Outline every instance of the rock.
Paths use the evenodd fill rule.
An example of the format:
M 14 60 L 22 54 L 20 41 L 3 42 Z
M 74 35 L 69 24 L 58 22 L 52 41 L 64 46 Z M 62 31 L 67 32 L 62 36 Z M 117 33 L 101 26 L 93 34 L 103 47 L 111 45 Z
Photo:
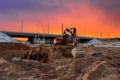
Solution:
M 91 56 L 96 57 L 100 57 L 101 55 L 101 53 L 99 52 L 93 52 Z
M 39 61 L 31 60 L 23 59 L 22 62 L 22 64 L 26 66 L 37 67 L 39 66 Z
M 71 52 L 74 58 L 74 59 L 79 58 L 83 58 L 84 56 L 85 51 L 80 51 L 75 48 L 74 49 L 73 48 Z
M 20 58 L 14 57 L 10 60 L 12 60 L 12 62 L 20 62 L 22 60 Z
M 2 58 L 0 58 L 0 64 L 7 63 L 7 61 Z

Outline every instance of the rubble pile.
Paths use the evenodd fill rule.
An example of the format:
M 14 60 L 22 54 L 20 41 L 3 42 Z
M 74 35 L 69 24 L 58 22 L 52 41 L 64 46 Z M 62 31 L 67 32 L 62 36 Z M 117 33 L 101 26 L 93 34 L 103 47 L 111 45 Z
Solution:
M 101 44 L 102 42 L 100 40 L 96 39 L 93 39 L 89 41 L 88 44 Z
M 1 32 L 0 33 L 0 42 L 16 42 L 18 41 L 9 36 Z
M 33 47 L 27 46 L 24 44 L 23 44 L 3 43 L 1 44 L 0 45 L 0 80 L 120 80 L 120 56 L 119 51 L 120 53 L 120 48 L 107 48 L 90 46 L 86 47 L 79 46 L 75 49 L 79 51 L 84 51 L 84 56 L 75 58 L 71 53 L 73 47 L 61 46 L 56 46 L 52 47 L 48 46 L 41 46 Z

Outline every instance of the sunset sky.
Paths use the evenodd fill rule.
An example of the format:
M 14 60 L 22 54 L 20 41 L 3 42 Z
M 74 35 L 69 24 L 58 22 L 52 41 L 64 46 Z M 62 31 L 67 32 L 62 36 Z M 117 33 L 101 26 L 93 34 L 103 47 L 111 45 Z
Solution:
M 20 31 L 21 24 L 21 20 L 23 20 L 23 24 L 24 26 L 23 31 L 26 32 L 36 32 L 43 33 L 43 31 L 44 29 L 46 34 L 48 31 L 47 26 L 49 23 L 50 33 L 53 34 L 61 34 L 61 27 L 62 23 L 64 24 L 64 28 L 69 27 L 76 27 L 77 29 L 77 34 L 83 36 L 97 37 L 97 33 L 99 38 L 101 33 L 102 33 L 103 37 L 120 37 L 120 0 L 0 0 L 0 31 Z

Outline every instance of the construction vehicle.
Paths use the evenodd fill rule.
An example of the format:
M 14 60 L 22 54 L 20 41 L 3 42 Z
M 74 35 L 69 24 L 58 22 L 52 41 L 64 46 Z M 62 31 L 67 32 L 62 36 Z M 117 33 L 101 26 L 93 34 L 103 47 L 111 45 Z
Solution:
M 71 45 L 76 46 L 77 45 L 76 34 L 76 28 L 66 28 L 63 33 L 62 36 L 63 37 L 58 37 L 54 39 L 53 45 Z

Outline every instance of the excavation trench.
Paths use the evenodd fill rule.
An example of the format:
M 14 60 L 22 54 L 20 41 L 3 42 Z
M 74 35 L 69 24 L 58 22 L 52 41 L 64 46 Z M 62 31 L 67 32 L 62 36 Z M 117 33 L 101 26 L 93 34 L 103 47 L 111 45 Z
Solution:
M 53 46 L 55 47 L 48 46 L 50 47 L 46 46 L 42 46 L 32 47 L 19 43 L 0 43 L 0 56 L 1 56 L 6 59 L 10 60 L 14 57 L 21 58 L 22 60 L 25 59 L 32 60 L 36 60 L 44 63 L 48 63 L 54 61 L 55 59 L 59 59 L 64 57 L 67 58 L 67 57 L 72 58 L 72 56 L 71 51 L 73 47 L 71 46 Z

